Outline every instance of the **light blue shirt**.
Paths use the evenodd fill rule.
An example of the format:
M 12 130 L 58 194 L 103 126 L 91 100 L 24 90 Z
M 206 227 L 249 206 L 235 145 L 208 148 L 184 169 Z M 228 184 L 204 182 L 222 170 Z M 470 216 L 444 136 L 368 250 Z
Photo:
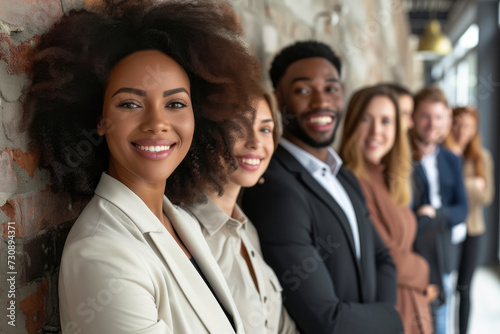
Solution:
M 332 148 L 328 148 L 328 154 L 326 163 L 318 159 L 309 153 L 284 138 L 280 138 L 280 145 L 296 158 L 299 162 L 313 177 L 333 198 L 338 204 L 344 212 L 349 222 L 354 241 L 355 249 L 357 258 L 360 259 L 360 248 L 359 233 L 356 216 L 352 204 L 348 195 L 341 183 L 336 177 L 342 165 L 342 160 Z

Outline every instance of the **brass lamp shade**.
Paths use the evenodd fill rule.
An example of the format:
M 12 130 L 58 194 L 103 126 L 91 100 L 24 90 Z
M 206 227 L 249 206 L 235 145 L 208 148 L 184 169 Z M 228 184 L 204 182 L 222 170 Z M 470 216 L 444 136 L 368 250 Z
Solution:
M 418 52 L 427 53 L 431 53 L 436 55 L 443 56 L 448 55 L 452 50 L 452 45 L 448 37 L 444 35 L 441 31 L 441 26 L 438 20 L 433 19 L 428 22 L 425 28 L 424 33 L 421 37 L 419 43 Z

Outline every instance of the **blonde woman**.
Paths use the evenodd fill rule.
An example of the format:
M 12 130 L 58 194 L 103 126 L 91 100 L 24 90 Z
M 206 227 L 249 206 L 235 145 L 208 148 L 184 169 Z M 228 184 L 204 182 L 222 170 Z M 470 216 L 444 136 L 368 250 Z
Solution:
M 469 203 L 469 213 L 466 221 L 467 225 L 467 236 L 462 246 L 462 252 L 460 260 L 457 284 L 457 289 L 460 294 L 459 313 L 459 334 L 467 333 L 470 305 L 470 285 L 474 271 L 477 265 L 481 237 L 485 231 L 485 224 L 483 214 L 483 207 L 490 204 L 494 195 L 493 161 L 490 152 L 482 146 L 480 136 L 478 132 L 479 116 L 477 109 L 471 106 L 453 109 L 452 129 L 446 140 L 445 144 L 450 150 L 463 159 L 464 165 L 464 181 Z
M 352 97 L 346 112 L 340 155 L 345 164 L 358 178 L 363 190 L 372 221 L 381 237 L 391 252 L 397 269 L 398 289 L 398 307 L 406 334 L 425 334 L 432 333 L 432 322 L 429 305 L 429 298 L 434 298 L 436 293 L 431 293 L 427 296 L 429 273 L 428 264 L 421 256 L 413 252 L 412 247 L 417 228 L 416 218 L 408 206 L 411 197 L 409 179 L 411 168 L 410 148 L 403 127 L 396 96 L 387 87 L 374 86 L 358 90 Z

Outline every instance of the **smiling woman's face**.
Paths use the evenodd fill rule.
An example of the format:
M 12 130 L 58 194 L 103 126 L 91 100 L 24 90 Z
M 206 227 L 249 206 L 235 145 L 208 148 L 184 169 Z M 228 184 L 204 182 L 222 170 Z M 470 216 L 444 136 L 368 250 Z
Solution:
M 238 169 L 230 174 L 230 182 L 239 186 L 248 187 L 254 186 L 267 168 L 274 151 L 273 130 L 275 126 L 272 116 L 270 107 L 265 99 L 261 99 L 258 103 L 254 122 L 251 134 L 237 140 L 234 146 L 233 151 L 238 163 Z
M 109 174 L 130 187 L 131 184 L 164 182 L 185 157 L 191 144 L 194 131 L 194 117 L 190 94 L 190 84 L 187 74 L 177 62 L 165 54 L 155 50 L 148 50 L 133 53 L 124 58 L 114 67 L 109 78 L 105 93 L 102 118 L 98 126 L 98 132 L 105 136 L 110 153 Z

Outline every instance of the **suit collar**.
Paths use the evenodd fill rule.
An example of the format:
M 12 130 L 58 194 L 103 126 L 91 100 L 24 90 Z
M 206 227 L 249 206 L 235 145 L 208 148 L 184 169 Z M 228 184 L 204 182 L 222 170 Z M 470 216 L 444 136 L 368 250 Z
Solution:
M 280 138 L 280 145 L 288 151 L 302 166 L 312 174 L 317 170 L 322 168 L 326 168 L 330 170 L 333 175 L 337 175 L 342 165 L 342 160 L 338 154 L 329 146 L 328 151 L 327 159 L 326 163 L 318 159 L 314 156 L 308 152 L 301 148 L 284 138 Z
M 176 210 L 180 219 L 172 220 L 173 226 L 186 247 L 187 247 L 210 284 L 214 292 L 218 297 L 220 302 L 232 316 L 236 329 L 237 334 L 243 330 L 243 325 L 230 291 L 226 283 L 226 281 L 220 269 L 218 264 L 211 254 L 211 252 L 204 238 L 198 221 L 193 218 L 189 213 L 180 208 Z M 201 297 L 197 300 L 204 304 L 204 297 Z M 209 305 L 202 305 L 206 309 Z
M 289 170 L 292 173 L 297 175 L 303 185 L 307 188 L 322 202 L 328 207 L 337 219 L 337 220 L 342 227 L 347 237 L 352 255 L 360 270 L 359 263 L 357 260 L 353 237 L 350 225 L 346 216 L 343 210 L 333 198 L 295 158 L 284 148 L 279 145 L 273 157 L 273 158 L 280 162 L 284 168 Z M 342 176 L 342 170 L 339 174 L 339 180 L 344 188 L 349 186 Z M 353 203 L 351 192 L 348 191 L 348 195 Z M 357 206 L 354 206 L 356 215 L 358 214 Z
M 142 200 L 142 199 L 138 196 L 129 188 L 121 182 L 104 172 L 101 176 L 100 182 L 95 190 L 96 195 L 105 199 L 117 207 L 129 217 L 143 234 L 149 232 L 162 232 L 166 230 L 160 221 L 152 212 Z M 170 206 L 172 205 L 168 199 L 164 196 L 164 203 L 166 201 Z
M 206 202 L 193 204 L 183 207 L 186 209 L 193 215 L 206 230 L 211 237 L 218 232 L 221 228 L 227 224 L 233 224 L 237 229 L 241 228 L 245 229 L 248 219 L 236 203 L 232 214 L 236 217 L 236 219 L 227 215 L 208 195 L 206 198 Z

